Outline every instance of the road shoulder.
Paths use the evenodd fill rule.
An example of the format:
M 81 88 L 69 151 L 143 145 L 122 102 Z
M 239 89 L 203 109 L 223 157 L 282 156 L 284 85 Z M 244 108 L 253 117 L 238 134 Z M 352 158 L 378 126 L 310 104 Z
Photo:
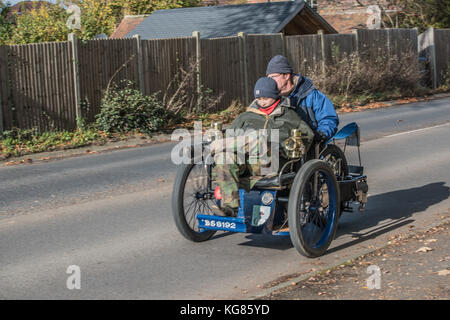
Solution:
M 450 220 L 446 219 L 441 223 L 426 230 L 405 236 L 400 234 L 392 237 L 387 245 L 333 267 L 319 271 L 296 282 L 292 280 L 288 286 L 257 298 L 264 300 L 368 300 L 377 299 L 388 300 L 429 299 L 442 299 L 446 300 L 450 298 L 450 244 Z

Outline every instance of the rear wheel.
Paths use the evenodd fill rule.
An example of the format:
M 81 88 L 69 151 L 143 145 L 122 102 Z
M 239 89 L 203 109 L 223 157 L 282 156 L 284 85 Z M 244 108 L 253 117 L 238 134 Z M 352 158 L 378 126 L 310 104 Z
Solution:
M 210 165 L 202 164 L 183 164 L 178 170 L 174 185 L 172 203 L 172 211 L 176 226 L 182 235 L 189 240 L 199 242 L 207 240 L 213 236 L 216 231 L 208 230 L 203 230 L 198 227 L 197 214 L 209 215 L 214 215 L 213 208 L 216 204 L 211 191 L 211 187 Z
M 323 255 L 327 250 L 336 233 L 340 209 L 339 202 L 339 190 L 335 174 L 327 162 L 320 160 L 310 160 L 303 165 L 297 174 L 290 191 L 288 206 L 288 218 L 290 229 L 290 234 L 291 240 L 296 249 L 303 255 L 307 257 L 317 257 Z
M 349 170 L 345 155 L 341 149 L 337 146 L 333 144 L 328 144 L 324 150 L 320 154 L 320 159 L 325 161 L 329 163 L 331 168 L 334 172 L 338 180 L 339 179 L 343 179 L 349 174 Z
M 338 181 L 340 180 L 344 180 L 347 175 L 349 174 L 349 170 L 346 158 L 344 152 L 337 146 L 333 144 L 328 144 L 324 150 L 321 153 L 319 158 L 325 161 L 329 164 L 335 175 Z M 340 203 L 340 216 L 347 205 L 345 201 Z

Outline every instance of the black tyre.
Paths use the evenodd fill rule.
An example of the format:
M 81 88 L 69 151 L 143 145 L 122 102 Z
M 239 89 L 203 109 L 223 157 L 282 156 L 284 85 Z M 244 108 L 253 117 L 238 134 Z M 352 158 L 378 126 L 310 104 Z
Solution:
M 214 200 L 211 199 L 208 183 L 211 178 L 208 171 L 209 165 L 201 164 L 184 164 L 179 167 L 176 177 L 174 185 L 172 203 L 172 211 L 176 226 L 182 235 L 189 240 L 196 242 L 206 241 L 214 235 L 216 231 L 208 230 L 200 230 L 198 227 L 197 214 L 213 214 Z
M 349 170 L 347 161 L 344 152 L 337 146 L 333 144 L 328 144 L 326 148 L 322 151 L 319 158 L 329 163 L 331 168 L 334 172 L 338 180 L 342 180 L 349 174 Z M 340 216 L 347 205 L 345 201 L 340 203 Z
M 288 206 L 288 220 L 291 240 L 296 249 L 304 256 L 312 258 L 323 255 L 327 250 L 336 233 L 340 211 L 339 200 L 339 189 L 335 175 L 328 163 L 322 160 L 310 160 L 301 167 L 295 178 L 290 191 Z M 317 183 L 313 182 L 317 174 Z

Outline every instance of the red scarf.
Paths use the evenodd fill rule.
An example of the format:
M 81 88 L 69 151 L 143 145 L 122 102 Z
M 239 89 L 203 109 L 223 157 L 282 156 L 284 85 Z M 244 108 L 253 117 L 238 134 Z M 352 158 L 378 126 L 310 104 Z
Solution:
M 270 115 L 275 109 L 278 105 L 281 100 L 280 98 L 279 100 L 278 100 L 271 105 L 272 106 L 265 108 L 261 108 L 260 106 L 259 110 L 268 115 Z

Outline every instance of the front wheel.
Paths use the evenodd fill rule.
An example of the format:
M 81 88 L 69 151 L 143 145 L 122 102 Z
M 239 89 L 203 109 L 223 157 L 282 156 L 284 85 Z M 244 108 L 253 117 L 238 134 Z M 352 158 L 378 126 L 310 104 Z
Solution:
M 203 230 L 198 227 L 197 214 L 214 214 L 213 207 L 215 204 L 211 197 L 210 186 L 211 179 L 210 172 L 210 166 L 203 164 L 184 164 L 179 167 L 175 180 L 172 198 L 172 211 L 175 223 L 178 229 L 183 236 L 189 240 L 196 242 L 206 241 L 214 235 L 215 231 L 209 230 Z
M 290 191 L 288 206 L 288 220 L 290 228 L 290 237 L 292 242 L 295 247 L 302 255 L 312 258 L 320 256 L 326 252 L 334 237 L 337 229 L 340 208 L 339 203 L 340 199 L 338 185 L 335 174 L 327 162 L 320 160 L 310 160 L 301 167 L 295 178 Z

